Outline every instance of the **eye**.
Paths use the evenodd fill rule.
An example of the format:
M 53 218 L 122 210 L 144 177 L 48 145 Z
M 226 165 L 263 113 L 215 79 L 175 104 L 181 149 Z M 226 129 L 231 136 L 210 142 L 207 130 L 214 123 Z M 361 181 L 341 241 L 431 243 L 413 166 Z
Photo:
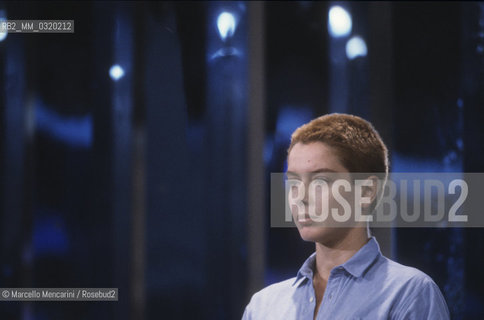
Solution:
M 324 176 L 317 176 L 313 178 L 313 182 L 315 180 L 321 180 L 326 182 L 327 183 L 333 182 L 332 181 L 332 179 L 328 177 Z
M 285 178 L 287 180 L 293 180 L 300 181 L 301 179 L 297 176 L 291 175 L 287 175 L 286 173 Z
M 293 185 L 299 184 L 302 183 L 302 180 L 298 178 L 287 178 L 286 181 L 288 184 Z

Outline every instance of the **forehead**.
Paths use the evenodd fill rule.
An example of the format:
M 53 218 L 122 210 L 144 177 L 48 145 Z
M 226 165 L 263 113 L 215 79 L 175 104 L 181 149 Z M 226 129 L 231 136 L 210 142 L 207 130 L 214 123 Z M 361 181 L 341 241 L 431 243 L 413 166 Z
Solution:
M 307 172 L 311 172 L 323 169 L 328 169 L 337 172 L 349 172 L 342 164 L 334 148 L 327 145 L 321 142 L 312 142 L 307 144 L 299 143 L 295 144 L 288 155 L 288 171 L 302 173 Z

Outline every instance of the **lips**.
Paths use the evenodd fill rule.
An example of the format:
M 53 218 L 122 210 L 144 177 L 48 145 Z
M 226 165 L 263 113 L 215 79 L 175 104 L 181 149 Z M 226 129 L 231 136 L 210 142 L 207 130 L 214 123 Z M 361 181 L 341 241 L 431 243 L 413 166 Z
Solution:
M 313 224 L 314 222 L 310 217 L 310 216 L 306 214 L 301 217 L 298 217 L 298 223 L 303 226 L 307 226 Z

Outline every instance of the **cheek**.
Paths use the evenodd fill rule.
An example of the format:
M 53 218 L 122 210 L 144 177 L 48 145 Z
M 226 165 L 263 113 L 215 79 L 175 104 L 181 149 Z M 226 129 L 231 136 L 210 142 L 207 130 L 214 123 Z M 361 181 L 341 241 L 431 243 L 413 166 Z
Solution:
M 338 209 L 338 214 L 342 215 L 345 210 L 348 211 L 349 209 L 352 216 L 354 212 L 354 198 L 355 200 L 353 189 L 349 191 L 345 191 L 343 187 L 340 187 L 339 190 L 332 190 L 328 202 L 330 213 L 331 215 L 331 209 Z
M 289 207 L 289 209 L 293 217 L 296 218 L 299 212 L 299 214 L 305 213 L 304 212 L 304 205 L 300 196 L 300 192 L 301 185 L 296 185 L 298 186 L 291 186 L 288 192 L 287 198 L 287 202 Z
M 312 196 L 313 204 L 312 204 L 315 208 L 315 213 L 319 215 L 331 208 L 331 196 L 330 192 L 327 188 L 317 187 L 313 195 Z
M 331 206 L 331 191 L 329 187 L 320 185 L 313 185 L 309 188 L 308 201 L 308 212 L 310 213 L 312 209 L 316 215 L 320 215 L 328 211 Z

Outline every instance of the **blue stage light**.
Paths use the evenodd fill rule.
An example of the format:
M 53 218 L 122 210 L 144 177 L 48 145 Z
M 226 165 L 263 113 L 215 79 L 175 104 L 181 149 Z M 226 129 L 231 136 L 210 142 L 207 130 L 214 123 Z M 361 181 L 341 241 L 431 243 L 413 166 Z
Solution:
M 236 27 L 236 20 L 233 14 L 232 14 L 228 12 L 223 12 L 218 16 L 217 21 L 217 25 L 220 36 L 223 41 L 224 41 L 228 38 L 232 37 L 235 31 Z
M 361 37 L 357 36 L 353 37 L 347 42 L 346 47 L 346 54 L 348 58 L 348 59 L 352 60 L 358 57 L 363 57 L 367 55 L 367 46 L 365 42 Z
M 111 67 L 109 73 L 111 78 L 115 81 L 117 81 L 124 76 L 125 73 L 123 68 L 120 66 L 116 64 Z
M 334 6 L 330 8 L 328 16 L 328 27 L 330 35 L 334 37 L 343 37 L 349 35 L 352 29 L 352 19 L 350 14 L 345 9 L 340 6 Z
M 6 21 L 6 14 L 4 10 L 0 10 L 0 26 L 1 24 L 1 23 Z M 6 31 L 4 32 L 0 32 L 0 42 L 6 39 L 8 33 Z M 0 28 L 1 30 L 1 26 Z

